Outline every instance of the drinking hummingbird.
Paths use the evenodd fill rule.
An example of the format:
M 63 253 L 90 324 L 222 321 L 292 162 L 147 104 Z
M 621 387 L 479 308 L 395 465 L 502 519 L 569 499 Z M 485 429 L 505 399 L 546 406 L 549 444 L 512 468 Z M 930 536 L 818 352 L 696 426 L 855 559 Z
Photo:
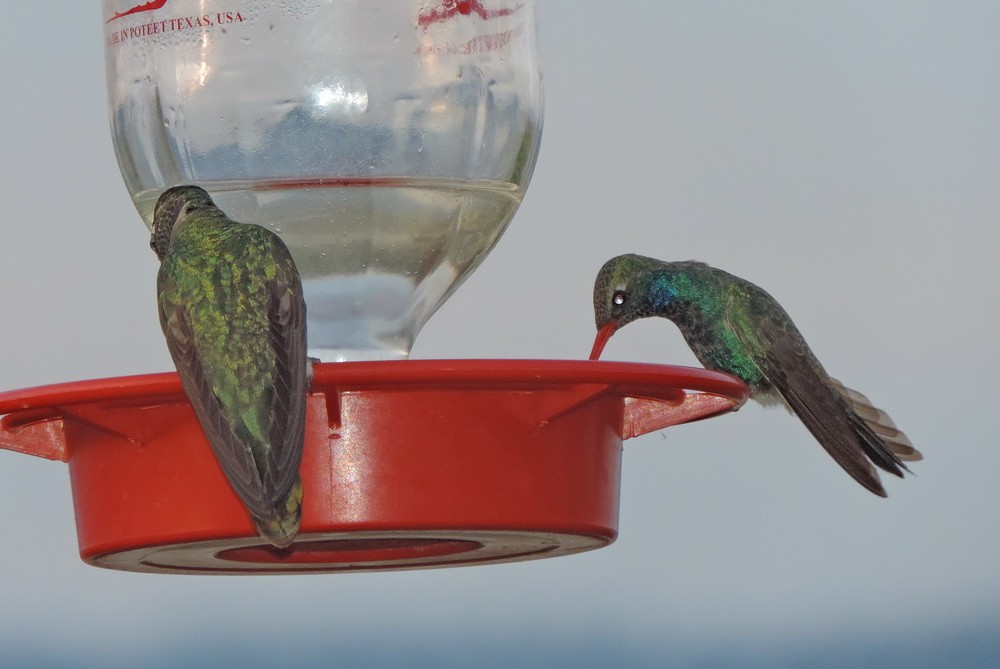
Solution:
M 185 392 L 222 469 L 262 537 L 278 548 L 288 547 L 298 532 L 301 514 L 302 488 L 299 471 L 304 439 L 307 375 L 305 308 L 300 278 L 288 249 L 276 234 L 260 226 L 235 222 L 219 209 L 204 189 L 186 184 L 165 190 L 155 205 L 150 245 L 161 262 L 157 282 L 160 323 Z
M 698 261 L 666 262 L 629 253 L 609 260 L 597 274 L 594 291 L 595 318 L 598 332 L 590 358 L 597 360 L 609 338 L 621 327 L 639 318 L 658 316 L 674 321 L 698 360 L 707 368 L 737 376 L 749 386 L 752 398 L 763 404 L 782 404 L 796 414 L 833 459 L 866 489 L 885 498 L 886 494 L 873 464 L 902 478 L 906 461 L 922 460 L 922 456 L 882 410 L 875 408 L 865 396 L 846 387 L 828 375 L 784 309 L 770 294 L 748 281 Z

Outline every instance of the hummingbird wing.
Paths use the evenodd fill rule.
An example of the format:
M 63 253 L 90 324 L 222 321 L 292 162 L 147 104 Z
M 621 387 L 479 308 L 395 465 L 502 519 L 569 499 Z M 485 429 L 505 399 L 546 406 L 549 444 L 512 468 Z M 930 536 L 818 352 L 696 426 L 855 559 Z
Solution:
M 839 392 L 783 309 L 767 294 L 761 291 L 753 298 L 757 303 L 752 334 L 739 327 L 732 328 L 747 350 L 756 351 L 755 361 L 767 381 L 780 395 L 827 452 L 844 470 L 869 491 L 884 497 L 886 493 L 872 464 L 902 478 L 902 462 L 886 445 L 884 441 L 852 407 L 846 396 Z M 761 300 L 771 301 L 766 305 L 760 305 Z
M 304 437 L 306 389 L 306 344 L 305 307 L 299 279 L 288 254 L 287 262 L 282 259 L 277 277 L 267 282 L 266 312 L 268 325 L 268 350 L 274 361 L 273 387 L 261 394 L 266 430 L 267 448 L 255 448 L 239 435 L 234 407 L 227 406 L 206 371 L 203 359 L 197 348 L 189 313 L 183 306 L 173 305 L 165 310 L 161 307 L 161 320 L 168 347 L 190 402 L 221 467 L 234 490 L 252 514 L 260 518 L 272 517 L 298 479 Z
M 222 469 L 234 490 L 247 507 L 255 512 L 267 509 L 267 502 L 263 498 L 260 480 L 252 450 L 246 446 L 236 433 L 234 423 L 225 407 L 221 403 L 214 387 L 207 375 L 202 359 L 195 345 L 195 337 L 187 309 L 181 306 L 173 306 L 169 312 L 161 312 L 161 320 L 168 348 L 190 403 Z M 268 514 L 272 513 L 273 506 L 266 510 Z
M 304 442 L 307 375 L 306 313 L 301 283 L 290 256 L 285 249 L 285 258 L 281 259 L 282 270 L 276 278 L 268 283 L 268 319 L 270 327 L 270 348 L 274 355 L 274 381 L 268 413 L 269 439 L 271 445 L 269 461 L 263 472 L 265 490 L 272 490 L 277 497 L 276 502 L 280 502 L 299 478 L 299 468 Z

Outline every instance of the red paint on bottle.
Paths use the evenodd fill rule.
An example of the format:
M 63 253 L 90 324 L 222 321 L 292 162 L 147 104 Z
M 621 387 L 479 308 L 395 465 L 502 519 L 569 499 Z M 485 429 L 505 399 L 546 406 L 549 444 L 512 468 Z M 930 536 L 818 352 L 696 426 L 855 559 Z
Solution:
M 154 11 L 160 9 L 166 5 L 167 0 L 152 0 L 149 2 L 135 6 L 127 10 L 115 14 L 105 22 L 110 23 L 116 20 L 133 14 L 150 11 Z
M 519 4 L 512 8 L 488 9 L 478 0 L 443 0 L 442 4 L 438 7 L 422 11 L 418 17 L 418 24 L 425 29 L 434 23 L 447 21 L 457 14 L 465 16 L 475 14 L 484 20 L 508 16 L 521 9 L 523 5 Z

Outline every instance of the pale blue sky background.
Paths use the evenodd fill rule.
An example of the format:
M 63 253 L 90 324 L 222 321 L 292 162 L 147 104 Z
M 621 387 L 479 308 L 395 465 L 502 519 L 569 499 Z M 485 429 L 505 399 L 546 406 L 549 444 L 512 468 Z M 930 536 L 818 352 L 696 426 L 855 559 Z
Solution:
M 545 129 L 537 172 L 522 209 L 491 257 L 425 328 L 413 357 L 582 358 L 592 343 L 591 282 L 609 256 L 632 250 L 667 259 L 700 258 L 751 279 L 781 299 L 830 371 L 883 406 L 927 456 L 906 481 L 887 480 L 888 500 L 877 499 L 853 483 L 785 412 L 749 406 L 737 414 L 628 441 L 625 448 L 620 537 L 611 547 L 579 556 L 502 566 L 381 574 L 253 578 L 151 576 L 97 570 L 78 560 L 66 465 L 0 451 L 0 666 L 175 666 L 180 663 L 309 666 L 619 666 L 1000 666 L 1000 516 L 996 340 L 1000 316 L 1000 4 L 993 2 L 700 2 L 543 0 L 539 11 L 546 96 Z M 116 169 L 107 128 L 99 2 L 10 4 L 0 25 L 4 102 L 0 109 L 3 239 L 0 245 L 0 389 L 170 369 L 152 301 L 156 261 Z M 671 323 L 646 320 L 619 333 L 606 350 L 607 358 L 696 364 Z

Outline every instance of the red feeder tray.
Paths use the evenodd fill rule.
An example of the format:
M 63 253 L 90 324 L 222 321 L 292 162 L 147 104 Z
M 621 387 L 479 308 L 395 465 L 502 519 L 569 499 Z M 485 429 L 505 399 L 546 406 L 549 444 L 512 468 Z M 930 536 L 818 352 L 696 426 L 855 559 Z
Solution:
M 730 376 L 695 368 L 618 362 L 502 360 L 420 361 L 406 360 L 317 364 L 307 410 L 306 443 L 300 471 L 305 492 L 300 535 L 289 549 L 277 551 L 260 539 L 219 468 L 173 372 L 85 381 L 0 393 L 0 447 L 69 463 L 81 558 L 90 565 L 124 570 L 163 573 L 258 573 L 367 571 L 492 563 L 565 555 L 609 545 L 617 536 L 622 439 L 736 409 L 747 397 L 747 387 Z

